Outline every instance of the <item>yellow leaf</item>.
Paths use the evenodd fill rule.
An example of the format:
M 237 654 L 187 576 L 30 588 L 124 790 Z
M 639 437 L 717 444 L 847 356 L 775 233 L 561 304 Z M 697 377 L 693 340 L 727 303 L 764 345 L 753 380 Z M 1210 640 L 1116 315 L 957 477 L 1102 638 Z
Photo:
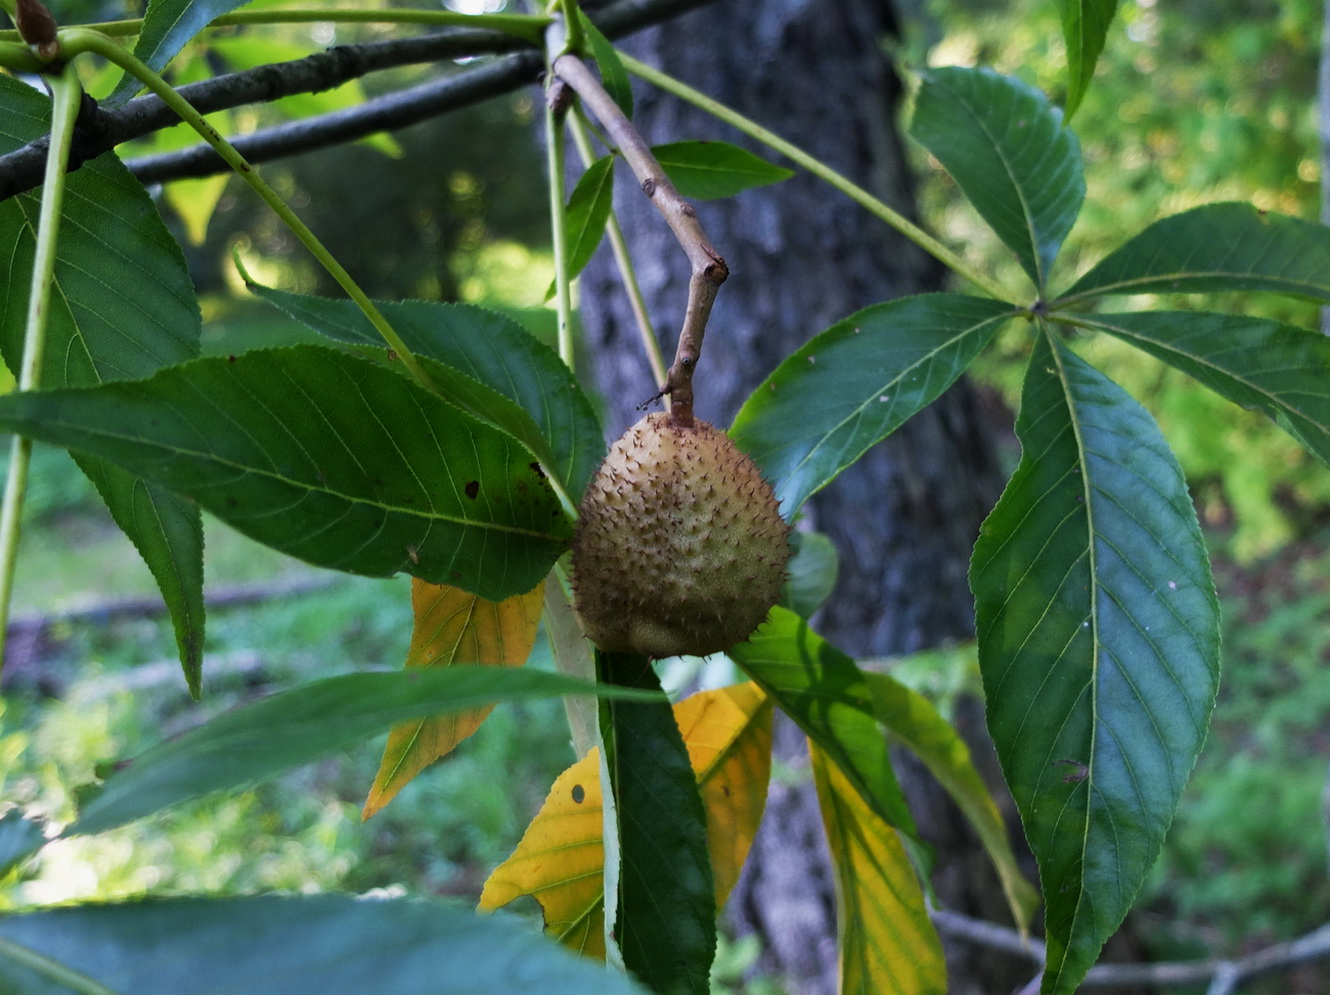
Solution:
M 707 818 L 708 838 L 718 909 L 722 907 L 736 882 L 761 819 L 770 775 L 772 739 L 771 723 L 772 701 L 752 682 L 693 695 L 675 705 L 675 715 L 700 786 Z
M 814 744 L 810 743 L 814 777 L 836 875 L 840 942 L 840 992 L 844 995 L 946 995 L 946 969 L 940 942 L 928 916 L 920 883 L 896 831 L 871 810 L 839 768 Z
M 454 663 L 517 666 L 525 662 L 534 644 L 543 602 L 544 583 L 525 593 L 495 603 L 447 585 L 434 585 L 413 578 L 412 593 L 414 624 L 405 667 L 445 667 Z M 386 805 L 411 778 L 474 732 L 494 706 L 396 725 L 390 734 L 381 763 L 361 817 L 367 819 Z
M 513 854 L 492 873 L 483 890 L 479 907 L 490 911 L 528 894 L 542 906 L 547 932 L 561 942 L 589 956 L 604 958 L 602 807 L 598 750 L 594 750 L 561 774 Z M 770 772 L 772 704 L 769 698 L 753 683 L 745 684 L 695 694 L 675 705 L 675 715 L 696 773 L 707 813 L 709 846 L 719 908 L 735 883 L 760 821 Z

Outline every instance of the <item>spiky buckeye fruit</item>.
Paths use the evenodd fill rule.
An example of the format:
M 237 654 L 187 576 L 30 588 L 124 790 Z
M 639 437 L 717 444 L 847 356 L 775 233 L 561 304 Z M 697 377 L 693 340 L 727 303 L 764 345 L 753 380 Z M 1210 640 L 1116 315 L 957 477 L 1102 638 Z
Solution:
M 574 607 L 587 637 L 604 651 L 634 651 L 656 658 L 683 654 L 702 655 L 722 651 L 750 635 L 778 600 L 789 555 L 788 527 L 780 516 L 774 492 L 750 458 L 738 450 L 724 432 L 700 420 L 686 426 L 675 425 L 667 413 L 653 413 L 640 421 L 614 443 L 583 498 L 573 544 Z

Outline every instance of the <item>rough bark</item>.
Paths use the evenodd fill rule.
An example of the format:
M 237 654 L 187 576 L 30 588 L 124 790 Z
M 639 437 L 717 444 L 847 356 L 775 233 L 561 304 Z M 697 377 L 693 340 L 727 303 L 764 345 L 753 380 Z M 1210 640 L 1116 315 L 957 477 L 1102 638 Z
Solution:
M 970 635 L 973 621 L 965 569 L 975 534 L 1000 489 L 989 430 L 969 389 L 963 383 L 905 426 L 809 503 L 808 522 L 831 536 L 843 557 L 839 584 L 818 628 L 852 654 L 899 654 Z M 896 124 L 901 88 L 879 46 L 895 25 L 887 0 L 725 0 L 633 40 L 629 50 L 794 140 L 907 214 L 914 214 L 912 181 Z M 696 380 L 697 416 L 724 426 L 753 387 L 791 350 L 835 321 L 864 306 L 897 296 L 938 289 L 943 274 L 927 256 L 852 203 L 805 175 L 776 186 L 698 206 L 700 219 L 732 272 L 717 298 Z M 768 950 L 763 966 L 785 976 L 792 992 L 835 992 L 834 906 L 817 806 L 811 785 L 773 784 L 766 818 L 729 912 L 738 930 L 761 932 Z M 607 429 L 615 435 L 640 416 L 633 408 L 656 391 L 608 252 L 603 249 L 582 280 L 582 313 L 600 387 L 608 398 Z M 682 253 L 633 183 L 624 178 L 615 199 L 668 360 L 681 319 L 689 270 Z M 907 791 L 920 807 L 924 831 L 939 843 L 942 902 L 960 911 L 1001 916 L 1001 894 L 974 857 L 974 840 L 925 774 L 906 764 Z M 729 129 L 669 97 L 639 89 L 635 120 L 651 142 L 704 138 L 739 140 Z M 1029 969 L 994 970 L 992 954 L 981 976 L 966 949 L 951 957 L 951 992 L 1010 991 Z M 789 727 L 777 736 L 787 763 L 800 764 L 801 738 Z

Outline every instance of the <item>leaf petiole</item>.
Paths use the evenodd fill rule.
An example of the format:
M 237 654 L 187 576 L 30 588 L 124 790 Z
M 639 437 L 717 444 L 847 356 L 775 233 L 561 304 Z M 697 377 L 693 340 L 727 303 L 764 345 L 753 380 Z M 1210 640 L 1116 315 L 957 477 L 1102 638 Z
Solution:
M 47 76 L 53 96 L 51 142 L 48 152 L 40 210 L 26 323 L 22 363 L 17 386 L 21 392 L 39 388 L 56 255 L 56 239 L 63 203 L 66 169 L 73 137 L 74 125 L 81 104 L 82 90 L 75 73 L 66 67 L 60 73 Z M 21 526 L 21 517 L 32 450 L 31 439 L 16 435 L 12 442 L 9 470 L 0 511 L 0 671 L 4 661 L 3 634 L 7 631 Z

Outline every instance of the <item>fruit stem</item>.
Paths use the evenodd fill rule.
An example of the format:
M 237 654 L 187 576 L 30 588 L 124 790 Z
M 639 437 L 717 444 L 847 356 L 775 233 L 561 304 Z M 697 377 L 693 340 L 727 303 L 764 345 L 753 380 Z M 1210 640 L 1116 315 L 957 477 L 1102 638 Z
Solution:
M 644 193 L 660 212 L 686 254 L 692 268 L 686 309 L 674 360 L 657 397 L 667 394 L 671 397 L 670 420 L 677 426 L 688 426 L 693 423 L 693 377 L 700 355 L 706 326 L 718 289 L 730 273 L 724 260 L 711 245 L 698 220 L 695 208 L 681 197 L 649 149 L 644 139 L 581 59 L 566 52 L 554 58 L 553 69 L 556 75 L 572 88 L 601 123 L 640 182 Z

